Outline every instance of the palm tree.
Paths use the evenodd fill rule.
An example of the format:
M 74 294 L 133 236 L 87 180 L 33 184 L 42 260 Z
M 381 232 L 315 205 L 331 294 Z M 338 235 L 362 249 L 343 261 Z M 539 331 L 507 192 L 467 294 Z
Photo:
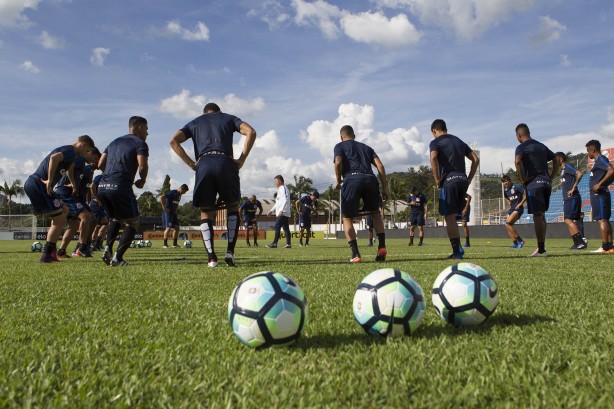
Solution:
M 4 185 L 0 186 L 0 191 L 7 197 L 7 201 L 9 218 L 9 231 L 11 227 L 11 217 L 10 219 L 11 211 L 12 197 L 19 195 L 24 193 L 24 189 L 21 185 L 21 180 L 19 179 L 14 180 L 10 186 L 8 184 L 6 180 L 4 181 Z

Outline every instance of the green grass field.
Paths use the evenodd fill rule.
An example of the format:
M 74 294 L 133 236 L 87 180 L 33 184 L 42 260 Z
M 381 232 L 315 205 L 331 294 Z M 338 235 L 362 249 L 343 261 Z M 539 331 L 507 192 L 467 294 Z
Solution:
M 98 259 L 73 259 L 50 265 L 40 265 L 26 242 L 1 242 L 0 252 L 0 407 L 106 407 L 179 408 L 298 407 L 407 408 L 412 407 L 611 408 L 614 400 L 614 256 L 569 251 L 570 240 L 550 240 L 547 244 L 549 258 L 527 259 L 534 248 L 534 240 L 528 240 L 525 249 L 509 249 L 509 240 L 474 239 L 465 260 L 480 265 L 492 273 L 500 289 L 500 304 L 494 315 L 482 326 L 472 329 L 457 329 L 442 322 L 432 305 L 429 291 L 438 273 L 451 263 L 442 259 L 450 253 L 448 240 L 425 239 L 425 247 L 407 247 L 407 240 L 388 240 L 388 262 L 374 263 L 375 248 L 361 247 L 364 263 L 348 265 L 349 251 L 344 240 L 312 240 L 311 246 L 286 249 L 247 248 L 240 241 L 236 251 L 239 268 L 207 268 L 201 242 L 191 249 L 162 249 L 159 241 L 151 249 L 130 249 L 125 258 L 132 264 L 125 268 L 108 268 Z M 280 271 L 298 281 L 309 301 L 309 322 L 299 342 L 290 348 L 249 350 L 233 335 L 227 320 L 227 301 L 233 289 L 246 275 L 265 270 Z M 367 273 L 382 267 L 399 268 L 413 276 L 427 293 L 427 310 L 421 326 L 413 336 L 386 339 L 366 335 L 354 320 L 351 303 L 357 285 Z

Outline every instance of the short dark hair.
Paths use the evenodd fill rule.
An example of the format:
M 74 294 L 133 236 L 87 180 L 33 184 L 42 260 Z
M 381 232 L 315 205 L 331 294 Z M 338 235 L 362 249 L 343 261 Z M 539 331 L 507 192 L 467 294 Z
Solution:
M 435 119 L 431 125 L 431 131 L 435 130 L 440 131 L 447 132 L 447 126 L 444 120 L 442 119 Z
M 418 190 L 417 186 L 412 186 L 411 191 L 411 193 L 416 193 Z
M 601 143 L 597 140 L 591 140 L 587 142 L 586 147 L 594 147 L 595 149 L 600 151 L 601 149 Z
M 554 156 L 556 158 L 560 157 L 561 158 L 566 162 L 567 160 L 567 155 L 565 153 L 561 152 L 556 152 Z
M 129 127 L 132 128 L 142 125 L 143 125 L 147 124 L 147 120 L 143 117 L 139 116 L 131 116 L 129 120 Z
M 77 138 L 77 142 L 83 143 L 94 148 L 95 146 L 95 144 L 92 138 L 88 135 L 82 135 L 78 137 Z
M 181 189 L 187 192 L 189 189 L 189 188 L 187 184 L 183 184 L 180 186 L 180 190 Z
M 511 180 L 510 176 L 506 175 L 503 175 L 501 178 L 501 182 L 511 181 Z
M 348 125 L 345 125 L 341 127 L 340 132 L 342 134 L 344 134 L 348 136 L 355 137 L 355 134 L 353 129 L 352 126 Z
M 530 132 L 529 128 L 526 124 L 522 123 L 521 123 L 517 125 L 515 129 L 516 134 L 523 136 L 530 136 Z
M 316 199 L 319 198 L 320 195 L 318 191 L 314 191 L 312 194 Z
M 100 157 L 101 155 L 101 153 L 97 147 L 93 147 L 93 154 L 96 156 Z
M 283 184 L 284 182 L 285 184 L 284 179 L 282 175 L 277 175 L 273 178 L 276 179 L 280 180 Z
M 212 112 L 220 112 L 221 110 L 219 106 L 215 103 L 211 102 L 206 104 L 203 110 L 203 113 Z

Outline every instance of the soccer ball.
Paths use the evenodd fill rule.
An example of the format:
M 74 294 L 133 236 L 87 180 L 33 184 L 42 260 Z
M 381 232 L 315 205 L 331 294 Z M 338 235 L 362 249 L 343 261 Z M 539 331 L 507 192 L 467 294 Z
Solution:
M 289 345 L 298 339 L 307 321 L 307 299 L 298 284 L 288 277 L 280 273 L 268 271 L 264 271 L 252 275 L 243 280 L 233 291 L 228 304 L 228 318 L 233 331 L 242 343 L 252 348 L 262 348 L 270 346 Z
M 462 262 L 448 267 L 441 272 L 434 283 L 432 293 L 432 301 L 440 316 L 447 322 L 456 326 L 469 326 L 481 324 L 494 312 L 499 302 L 498 289 L 494 280 L 490 274 L 480 266 L 470 263 Z
M 34 252 L 38 252 L 42 251 L 43 247 L 42 243 L 38 242 L 33 242 L 31 246 L 31 251 Z
M 149 240 L 145 240 L 143 243 L 144 247 L 152 247 L 152 242 Z
M 190 240 L 186 240 L 185 242 L 184 240 L 183 247 L 186 248 L 192 248 L 192 241 Z
M 143 240 L 140 240 L 136 242 L 136 247 L 139 248 L 143 248 L 145 245 Z
M 135 248 L 137 246 L 137 242 L 136 241 L 132 241 L 129 246 L 131 248 Z
M 374 271 L 365 277 L 359 285 L 354 296 L 353 305 L 354 316 L 362 328 L 369 334 L 390 335 L 408 335 L 414 332 L 421 324 L 425 311 L 425 299 L 423 291 L 419 284 L 408 274 L 396 269 L 387 268 Z

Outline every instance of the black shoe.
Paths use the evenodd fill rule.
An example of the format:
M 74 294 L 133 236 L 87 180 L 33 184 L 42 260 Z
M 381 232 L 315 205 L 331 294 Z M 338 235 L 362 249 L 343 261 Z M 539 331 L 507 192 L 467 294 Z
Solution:
M 291 248 L 291 245 L 287 244 L 283 247 L 286 248 Z
M 247 241 L 246 244 L 248 247 L 251 247 L 251 245 L 249 241 Z
M 277 244 L 275 243 L 270 243 L 272 244 L 267 244 L 266 247 L 269 248 L 277 248 Z
M 413 246 L 414 244 L 414 243 L 410 241 L 408 244 L 408 246 Z
M 225 256 L 224 260 L 227 265 L 231 267 L 237 267 L 237 265 L 234 259 L 234 255 L 232 253 L 228 252 L 227 252 Z
M 418 246 L 422 246 L 424 244 L 421 242 L 419 242 Z
M 111 265 L 111 263 L 113 256 L 109 251 L 105 249 L 102 259 L 105 263 L 107 265 Z
M 254 242 L 254 247 L 259 247 L 258 243 L 256 242 Z

